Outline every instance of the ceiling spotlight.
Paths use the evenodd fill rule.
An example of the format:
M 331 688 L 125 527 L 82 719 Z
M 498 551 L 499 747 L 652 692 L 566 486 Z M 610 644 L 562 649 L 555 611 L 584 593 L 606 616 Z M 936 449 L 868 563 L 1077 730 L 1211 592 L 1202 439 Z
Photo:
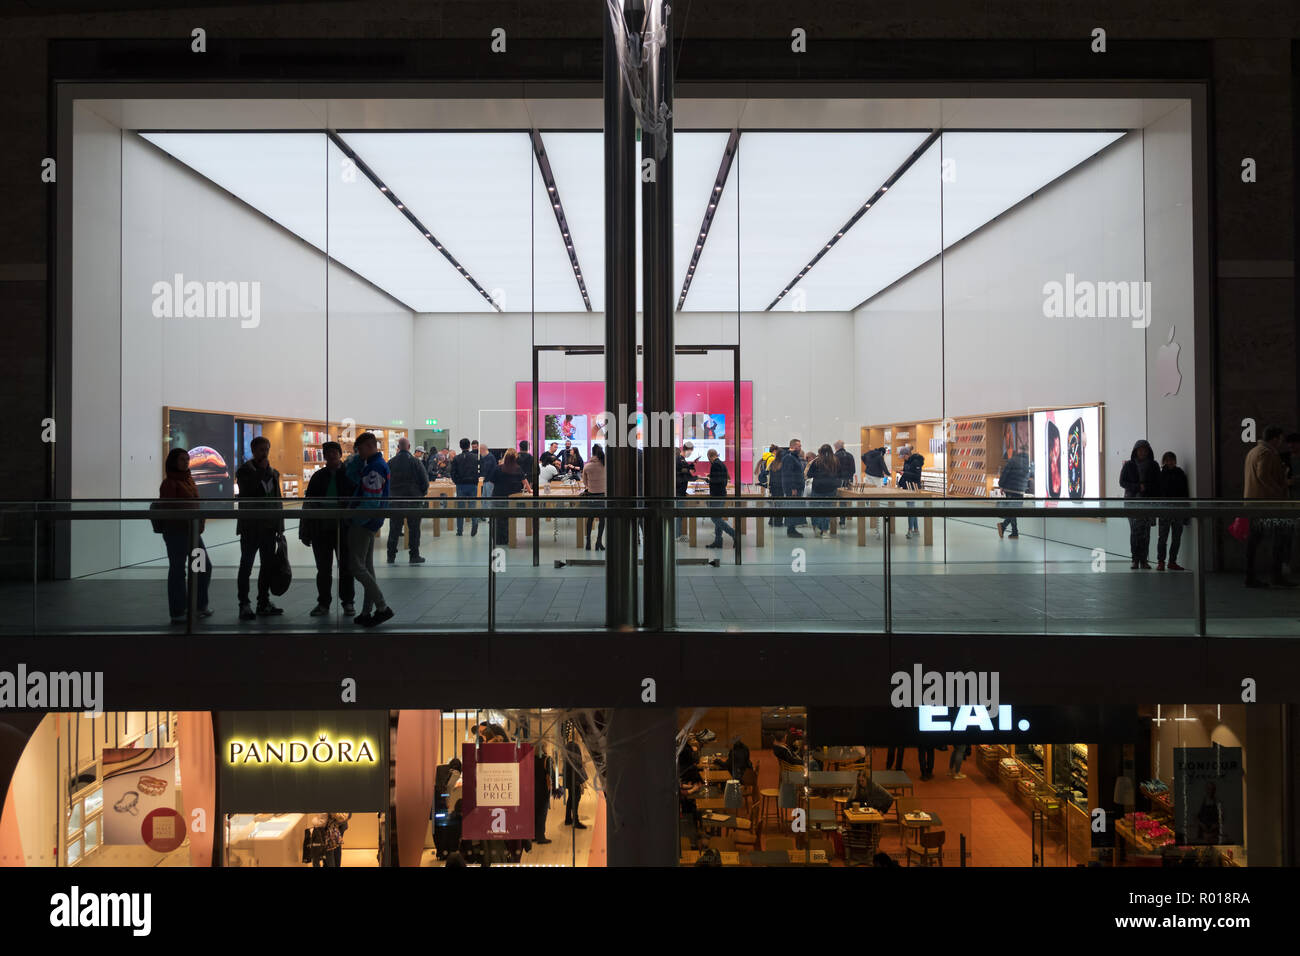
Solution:
M 843 232 L 838 232 L 836 236 L 836 238 L 839 238 L 843 236 Z
M 425 235 L 424 233 L 425 238 L 431 238 L 431 234 L 426 232 Z
M 385 186 L 380 185 L 380 188 L 382 192 L 388 192 L 388 188 Z
M 398 202 L 397 207 L 400 211 L 401 210 L 405 208 L 403 204 L 399 203 Z
M 882 193 L 888 190 L 889 186 L 882 186 L 881 191 Z
M 720 192 L 721 190 L 721 186 L 715 186 L 715 192 Z
M 547 188 L 549 192 L 555 192 L 555 186 L 551 186 Z

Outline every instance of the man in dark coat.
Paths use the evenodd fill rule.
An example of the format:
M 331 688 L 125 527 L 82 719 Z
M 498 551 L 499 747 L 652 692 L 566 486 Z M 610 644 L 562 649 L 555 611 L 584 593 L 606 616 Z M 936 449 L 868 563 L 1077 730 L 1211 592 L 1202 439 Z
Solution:
M 270 441 L 263 436 L 256 436 L 249 445 L 254 457 L 239 467 L 236 477 L 240 516 L 237 521 L 236 532 L 240 539 L 240 560 L 237 581 L 240 620 L 253 620 L 257 615 L 270 616 L 282 614 L 283 610 L 270 602 L 270 579 L 276 551 L 276 536 L 284 531 L 281 500 L 280 474 L 269 463 Z M 255 556 L 259 562 L 257 610 L 255 614 L 249 599 L 250 579 Z
M 779 474 L 784 498 L 798 498 L 803 497 L 805 481 L 804 466 L 800 439 L 793 437 L 782 459 Z M 806 523 L 806 519 L 802 515 L 786 517 L 787 533 L 788 537 L 804 537 L 796 528 Z
M 411 453 L 409 439 L 403 437 L 398 439 L 398 453 L 387 462 L 390 473 L 390 498 L 423 499 L 427 493 L 429 482 L 427 470 Z M 403 524 L 407 527 L 409 558 L 409 564 L 425 563 L 425 559 L 419 555 L 420 525 L 423 509 L 423 504 L 416 506 L 412 505 L 408 513 L 395 515 L 390 518 L 387 545 L 387 563 L 391 564 L 395 562 Z
M 328 441 L 322 447 L 326 465 L 314 473 L 307 485 L 299 528 L 299 539 L 312 549 L 317 571 L 316 579 L 318 595 L 317 605 L 311 612 L 311 616 L 323 616 L 329 614 L 333 565 L 336 560 L 339 568 L 339 595 L 345 616 L 354 617 L 355 582 L 350 570 L 350 556 L 347 545 L 347 528 L 340 519 L 316 519 L 309 516 L 314 508 L 346 508 L 356 489 L 342 467 L 342 449 L 338 442 Z
M 846 488 L 851 487 L 856 471 L 856 462 L 851 453 L 847 451 L 843 440 L 838 440 L 834 443 L 835 455 L 839 468 L 840 486 Z M 838 522 L 842 528 L 846 525 L 846 517 L 841 516 Z
M 457 498 L 478 498 L 479 463 L 477 454 L 471 451 L 471 444 L 469 439 L 463 437 L 460 441 L 461 452 L 453 458 L 449 470 L 449 476 L 455 485 Z M 464 517 L 456 517 L 456 536 L 462 536 Z M 471 536 L 476 535 L 479 518 L 474 517 L 471 522 Z
M 1004 497 L 1010 499 L 1023 499 L 1027 490 L 1029 477 L 1029 465 L 1027 452 L 1014 453 L 1002 468 L 999 478 L 999 487 L 1003 492 Z M 998 534 L 1001 538 L 1009 526 L 1011 538 L 1018 538 L 1018 525 L 1015 515 L 1003 521 L 999 521 L 997 525 Z

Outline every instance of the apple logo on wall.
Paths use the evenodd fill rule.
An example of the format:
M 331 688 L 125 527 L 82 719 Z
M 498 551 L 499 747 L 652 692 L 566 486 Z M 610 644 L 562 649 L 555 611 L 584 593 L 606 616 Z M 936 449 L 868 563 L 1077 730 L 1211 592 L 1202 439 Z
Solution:
M 1180 391 L 1182 377 L 1178 367 L 1178 358 L 1181 346 L 1174 341 L 1176 327 L 1171 325 L 1166 343 L 1159 349 L 1156 364 L 1156 382 L 1164 397 L 1175 395 Z

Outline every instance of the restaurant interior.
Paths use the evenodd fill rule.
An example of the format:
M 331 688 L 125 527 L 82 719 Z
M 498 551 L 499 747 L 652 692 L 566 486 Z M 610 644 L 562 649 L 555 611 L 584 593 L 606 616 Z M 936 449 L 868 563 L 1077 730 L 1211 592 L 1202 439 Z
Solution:
M 1161 847 L 1122 839 L 1098 839 L 1089 831 L 1090 808 L 1109 805 L 1115 777 L 1133 772 L 1134 743 L 967 743 L 935 739 L 933 746 L 823 746 L 804 706 L 679 709 L 678 718 L 679 843 L 681 865 L 946 866 L 1056 866 L 1161 865 Z

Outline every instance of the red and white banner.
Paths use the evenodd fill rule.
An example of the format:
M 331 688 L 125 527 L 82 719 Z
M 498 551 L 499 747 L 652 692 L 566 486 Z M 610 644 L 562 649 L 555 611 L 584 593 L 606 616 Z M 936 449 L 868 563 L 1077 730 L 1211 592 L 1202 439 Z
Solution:
M 462 838 L 466 840 L 530 840 L 534 837 L 535 821 L 533 750 L 532 744 L 494 743 L 496 744 L 462 744 Z

